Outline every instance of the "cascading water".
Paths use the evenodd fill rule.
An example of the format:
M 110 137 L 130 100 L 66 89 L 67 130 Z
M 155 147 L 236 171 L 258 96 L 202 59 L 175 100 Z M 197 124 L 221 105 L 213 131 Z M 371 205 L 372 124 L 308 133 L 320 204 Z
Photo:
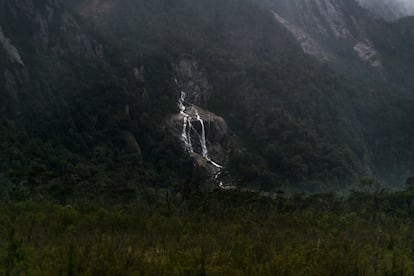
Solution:
M 197 110 L 195 110 L 196 119 L 200 122 L 201 128 L 201 133 L 200 142 L 202 149 L 202 156 L 207 159 L 208 159 L 208 152 L 206 144 L 205 134 L 205 130 L 204 123 L 199 114 Z
M 204 122 L 200 116 L 197 110 L 195 110 L 196 119 L 200 122 L 201 128 L 200 142 L 202 150 L 202 156 L 213 165 L 218 168 L 222 168 L 222 166 L 212 161 L 208 154 L 208 151 L 206 143 L 206 139 Z
M 201 153 L 202 157 L 215 167 L 219 169 L 224 168 L 215 162 L 209 157 L 206 139 L 205 127 L 204 122 L 200 116 L 197 109 L 195 109 L 195 118 L 186 112 L 185 100 L 186 96 L 185 92 L 181 91 L 180 97 L 178 100 L 178 105 L 180 113 L 183 117 L 183 128 L 181 136 L 181 140 L 183 141 L 185 149 L 190 154 L 194 152 L 192 144 L 191 130 L 193 130 L 198 136 L 201 147 Z M 201 133 L 199 133 L 192 123 L 193 119 L 199 122 L 201 127 Z M 218 176 L 220 171 L 215 175 Z
M 191 138 L 191 128 L 192 130 L 191 118 L 189 114 L 185 113 L 186 108 L 184 104 L 185 100 L 185 96 L 186 96 L 184 91 L 182 91 L 180 97 L 178 101 L 178 105 L 180 110 L 180 114 L 183 115 L 183 130 L 181 136 L 181 140 L 183 141 L 185 149 L 188 153 L 193 153 L 193 150 Z

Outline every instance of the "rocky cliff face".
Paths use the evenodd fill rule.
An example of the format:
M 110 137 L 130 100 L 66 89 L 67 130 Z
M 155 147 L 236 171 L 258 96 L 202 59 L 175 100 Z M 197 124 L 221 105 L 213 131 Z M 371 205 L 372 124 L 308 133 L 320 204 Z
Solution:
M 33 86 L 35 81 L 44 81 L 37 78 L 39 71 L 33 69 L 41 64 L 49 67 L 50 71 L 57 73 L 49 80 L 49 87 L 52 79 L 56 79 L 58 73 L 68 69 L 68 58 L 74 60 L 79 59 L 98 60 L 103 57 L 103 45 L 86 32 L 81 25 L 64 7 L 60 1 L 50 0 L 45 1 L 27 0 L 0 0 L 0 53 L 2 52 L 4 58 L 0 60 L 0 81 L 5 89 L 1 91 L 3 100 L 0 108 L 3 114 L 8 115 L 19 111 L 19 103 L 24 93 L 27 97 L 33 95 Z M 46 65 L 51 58 L 56 60 Z
M 386 75 L 394 61 L 389 59 L 384 49 L 392 51 L 395 37 L 384 38 L 390 33 L 387 23 L 376 19 L 353 0 L 297 0 L 217 1 L 185 1 L 176 3 L 122 0 L 118 1 L 96 0 L 80 0 L 77 9 L 84 19 L 94 23 L 103 36 L 111 39 L 122 48 L 121 59 L 130 61 L 133 65 L 128 72 L 143 89 L 139 91 L 143 105 L 153 105 L 157 112 L 167 116 L 177 110 L 167 121 L 177 145 L 201 162 L 206 160 L 205 155 L 218 164 L 225 159 L 228 143 L 220 115 L 228 119 L 228 123 L 242 138 L 252 135 L 241 142 L 260 156 L 256 159 L 246 156 L 236 156 L 238 161 L 244 160 L 251 165 L 244 169 L 252 180 L 269 166 L 275 175 L 293 178 L 303 174 L 302 180 L 321 173 L 328 163 L 332 170 L 330 175 L 349 174 L 350 170 L 359 174 L 358 164 L 364 163 L 373 144 L 365 145 L 365 134 L 370 139 L 377 136 L 385 126 L 379 124 L 374 126 L 375 117 L 371 114 L 387 108 L 388 104 L 377 87 L 364 90 L 349 87 L 319 67 L 319 63 L 300 54 L 299 49 L 341 72 L 351 73 L 351 85 L 367 76 L 376 81 Z M 142 67 L 139 58 L 156 59 L 161 56 L 168 61 L 167 71 L 152 70 L 148 67 Z M 160 93 L 154 93 L 147 87 L 151 80 L 158 84 L 168 77 L 169 89 L 155 88 Z M 298 131 L 309 128 L 309 134 L 290 134 L 295 125 L 292 121 L 299 122 Z M 183 111 L 173 103 L 181 99 L 181 91 L 185 92 Z M 208 155 L 203 154 L 203 147 L 199 136 L 204 136 Z M 135 112 L 131 101 L 130 108 L 125 108 L 132 117 Z M 292 122 L 287 123 L 277 122 L 279 118 L 290 118 Z M 207 106 L 212 106 L 219 114 L 210 114 Z M 167 110 L 162 101 L 172 101 Z M 390 116 L 387 120 L 397 122 L 402 120 Z M 312 143 L 307 136 L 312 134 L 316 137 Z M 350 148 L 351 154 L 338 148 Z M 146 148 L 142 145 L 141 149 L 145 157 Z M 212 133 L 221 133 L 217 136 L 208 137 Z M 205 135 L 202 135 L 202 125 L 203 121 Z M 152 119 L 153 112 L 145 117 Z M 328 155 L 323 149 L 330 148 Z M 309 63 L 318 65 L 310 68 Z M 308 121 L 315 121 L 310 127 Z M 328 158 L 322 161 L 321 156 Z
M 0 84 L 2 87 L 0 94 L 0 112 L 3 116 L 12 115 L 16 113 L 18 109 L 19 96 L 19 92 L 24 84 L 27 82 L 27 73 L 25 69 L 24 63 L 18 51 L 9 38 L 4 35 L 1 25 L 0 27 L 0 54 L 3 58 L 0 59 L 0 64 L 3 70 L 0 69 Z
M 228 158 L 228 151 L 230 140 L 230 131 L 224 119 L 211 112 L 205 110 L 195 105 L 189 105 L 185 112 L 191 117 L 190 122 L 191 126 L 187 136 L 191 139 L 192 151 L 188 153 L 198 165 L 206 169 L 212 176 L 220 171 L 220 167 L 224 167 Z M 182 137 L 184 117 L 182 114 L 175 114 L 170 117 L 167 122 L 168 125 L 179 143 L 183 144 L 183 150 L 185 150 L 185 146 Z M 201 136 L 204 131 L 205 135 L 205 139 L 208 156 L 215 164 L 203 157 L 203 144 Z M 201 125 L 200 120 L 197 120 L 196 112 L 203 122 L 204 126 Z
M 230 140 L 230 132 L 226 122 L 223 118 L 211 112 L 200 107 L 201 106 L 206 106 L 208 100 L 212 94 L 212 87 L 209 82 L 205 71 L 195 58 L 190 55 L 182 55 L 177 64 L 173 64 L 174 72 L 174 85 L 177 89 L 178 107 L 179 113 L 173 115 L 167 120 L 167 124 L 178 141 L 183 144 L 183 148 L 194 160 L 198 165 L 206 169 L 210 175 L 215 176 L 224 168 L 228 158 L 228 153 Z
M 323 0 L 294 1 L 278 0 L 272 0 L 268 6 L 277 21 L 286 27 L 298 41 L 305 53 L 312 55 L 323 62 L 344 62 L 340 59 L 358 59 L 364 63 L 374 68 L 382 68 L 382 60 L 381 55 L 375 46 L 365 26 L 374 22 L 367 13 L 353 1 Z
M 327 62 L 332 58 L 330 53 L 320 45 L 320 43 L 304 30 L 300 27 L 290 22 L 278 14 L 273 10 L 271 12 L 276 20 L 281 24 L 286 27 L 286 28 L 296 39 L 299 42 L 302 49 L 305 53 L 315 57 L 319 60 L 323 62 Z
M 8 61 L 14 64 L 18 64 L 22 66 L 24 66 L 24 64 L 17 49 L 16 48 L 11 42 L 10 39 L 5 36 L 1 27 L 0 25 L 0 44 L 2 47 Z
M 10 0 L 1 0 L 0 5 L 2 8 L 0 21 L 3 26 L 3 33 L 0 37 L 8 36 L 15 44 L 7 46 L 9 54 L 13 55 L 15 60 L 19 62 L 23 61 L 18 56 L 19 51 L 28 52 L 30 48 L 41 49 L 49 54 L 63 55 L 68 54 L 91 58 L 96 58 L 102 56 L 103 52 L 102 45 L 85 32 L 79 22 L 66 10 L 61 2 L 56 0 L 49 0 L 41 2 L 34 0 L 18 0 L 14 1 Z M 6 44 L 4 39 L 1 39 L 4 48 Z M 29 54 L 24 52 L 23 57 Z
M 387 172 L 390 163 L 402 168 L 401 159 L 410 160 L 414 147 L 408 147 L 406 142 L 412 140 L 410 115 L 413 109 L 409 96 L 401 100 L 399 90 L 405 88 L 398 82 L 394 91 L 349 75 L 343 77 L 331 69 L 343 66 L 357 75 L 367 71 L 379 76 L 395 68 L 403 70 L 412 68 L 411 23 L 403 27 L 375 19 L 353 1 L 337 0 L 228 0 L 191 1 L 103 0 L 76 0 L 78 9 L 68 11 L 61 1 L 43 0 L 0 0 L 0 86 L 0 109 L 3 114 L 24 111 L 20 116 L 29 134 L 27 140 L 10 135 L 10 142 L 2 144 L 2 149 L 14 148 L 17 140 L 31 149 L 21 149 L 21 162 L 36 168 L 44 167 L 75 178 L 77 183 L 99 183 L 99 175 L 104 183 L 145 183 L 160 185 L 171 183 L 194 185 L 205 175 L 197 169 L 204 167 L 212 177 L 227 169 L 242 184 L 265 185 L 273 189 L 280 183 L 312 185 L 316 180 L 339 186 L 370 171 L 362 172 L 361 166 Z M 401 83 L 408 82 L 412 74 L 401 74 Z M 0 157 L 8 161 L 9 156 L 0 151 Z M 32 147 L 43 151 L 32 155 Z M 25 108 L 18 109 L 24 98 Z M 375 160 L 387 160 L 376 165 Z M 402 59 L 408 60 L 400 67 Z
M 174 70 L 174 74 L 176 77 L 178 87 L 183 91 L 186 91 L 186 100 L 194 105 L 205 106 L 210 98 L 212 93 L 212 89 L 213 89 L 206 76 L 206 72 L 205 71 L 195 58 L 190 55 L 182 55 L 179 59 L 178 63 L 173 65 Z

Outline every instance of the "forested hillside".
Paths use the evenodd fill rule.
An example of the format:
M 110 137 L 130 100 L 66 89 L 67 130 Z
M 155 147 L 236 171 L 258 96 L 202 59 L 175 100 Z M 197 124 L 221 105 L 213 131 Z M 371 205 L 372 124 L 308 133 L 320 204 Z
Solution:
M 207 77 L 213 87 L 212 97 L 202 106 L 224 117 L 245 149 L 232 151 L 229 168 L 233 173 L 245 172 L 237 177 L 241 181 L 269 187 L 284 183 L 328 187 L 334 185 L 340 186 L 352 182 L 362 176 L 379 177 L 390 185 L 398 185 L 404 182 L 412 167 L 411 122 L 410 110 L 413 105 L 410 58 L 410 33 L 398 23 L 389 23 L 373 18 L 353 1 L 330 1 L 338 10 L 338 16 L 343 15 L 348 18 L 329 24 L 330 17 L 321 17 L 320 10 L 307 8 L 287 1 L 269 1 L 265 4 L 254 1 L 183 1 L 167 4 L 162 1 L 144 2 L 121 1 L 116 4 L 105 1 L 90 2 L 81 0 L 75 9 L 87 20 L 91 20 L 101 33 L 113 38 L 122 50 L 132 56 L 161 55 L 173 64 L 184 53 L 193 55 L 207 70 Z M 301 48 L 290 31 L 276 21 L 269 10 L 271 6 L 283 15 L 295 14 L 294 22 L 307 23 L 310 34 L 317 38 L 325 49 L 336 49 L 335 59 L 331 63 L 315 62 L 315 58 L 302 53 Z M 360 62 L 352 43 L 369 39 L 380 54 L 381 68 L 374 69 Z M 324 28 L 351 34 L 342 41 L 312 30 L 312 22 L 319 20 Z M 353 15 L 357 22 L 350 23 Z
M 414 99 L 412 92 L 412 20 L 404 19 L 395 23 L 388 23 L 375 19 L 360 19 L 365 13 L 353 2 L 339 1 L 334 5 L 342 14 L 355 12 L 356 21 L 351 25 L 346 18 L 343 28 L 351 30 L 342 51 L 335 52 L 335 62 L 324 62 L 307 53 L 292 31 L 277 20 L 268 7 L 249 0 L 203 1 L 75 1 L 68 3 L 42 0 L 22 1 L 0 0 L 1 122 L 1 150 L 0 179 L 3 194 L 26 197 L 56 197 L 63 201 L 83 196 L 100 195 L 107 199 L 133 199 L 141 186 L 173 187 L 185 195 L 206 183 L 216 185 L 207 171 L 184 151 L 178 131 L 166 122 L 179 111 L 177 103 L 182 87 L 192 87 L 201 94 L 191 95 L 202 99 L 195 103 L 205 116 L 218 117 L 212 124 L 223 120 L 228 128 L 224 133 L 211 133 L 216 127 L 206 124 L 206 144 L 212 152 L 213 158 L 221 157 L 226 184 L 269 190 L 293 188 L 308 191 L 345 190 L 364 177 L 378 178 L 388 186 L 401 186 L 413 172 L 414 150 L 411 112 Z M 268 1 L 275 10 L 299 27 L 325 50 L 334 48 L 342 42 L 335 38 L 323 39 L 300 24 L 304 18 L 291 18 L 283 12 L 282 1 Z M 361 59 L 365 45 L 375 47 L 381 57 L 381 68 L 373 69 Z M 367 37 L 362 32 L 369 33 L 370 42 L 352 50 L 351 44 Z M 321 16 L 316 8 L 303 15 L 309 17 Z M 194 68 L 184 70 L 189 59 Z M 194 128 L 201 132 L 201 124 Z M 331 17 L 320 17 L 321 22 Z M 293 5 L 288 9 L 301 8 Z
M 169 64 L 158 58 L 144 60 L 148 73 L 145 85 L 124 72 L 129 68 L 122 63 L 122 58 L 106 42 L 80 21 L 61 4 L 43 2 L 1 1 L 1 26 L 24 63 L 16 64 L 7 53 L 1 68 L 5 69 L 2 81 L 2 100 L 1 149 L 1 174 L 2 190 L 21 193 L 27 196 L 51 196 L 63 199 L 96 194 L 110 195 L 112 199 L 121 198 L 133 198 L 138 185 L 162 186 L 175 184 L 173 179 L 179 179 L 181 183 L 194 182 L 203 176 L 202 172 L 191 174 L 192 161 L 181 151 L 180 145 L 170 138 L 159 125 L 164 111 L 153 107 L 159 105 L 173 113 L 174 103 L 164 93 L 170 89 L 170 84 L 160 76 L 169 73 Z M 161 97 L 148 97 L 147 93 L 153 93 Z M 130 106 L 131 112 L 126 112 L 126 105 Z
M 392 10 L 367 10 L 352 0 L 0 0 L 0 275 L 366 275 L 413 275 L 414 161 L 414 19 Z

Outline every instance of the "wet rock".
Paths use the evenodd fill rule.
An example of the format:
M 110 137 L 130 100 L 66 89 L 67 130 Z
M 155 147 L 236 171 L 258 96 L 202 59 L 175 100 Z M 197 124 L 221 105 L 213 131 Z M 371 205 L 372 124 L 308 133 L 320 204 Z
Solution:
M 191 141 L 194 151 L 191 155 L 199 165 L 207 169 L 212 174 L 216 173 L 218 169 L 202 156 L 202 147 L 200 142 L 201 128 L 201 124 L 196 118 L 196 110 L 204 123 L 206 141 L 209 157 L 215 162 L 221 165 L 225 163 L 227 158 L 228 148 L 231 140 L 229 128 L 228 128 L 227 124 L 223 118 L 213 113 L 196 106 L 192 105 L 187 107 L 186 112 L 191 118 L 191 124 L 193 127 L 191 130 Z M 180 141 L 183 129 L 183 124 L 184 116 L 181 114 L 174 114 L 167 120 L 167 124 L 178 141 Z

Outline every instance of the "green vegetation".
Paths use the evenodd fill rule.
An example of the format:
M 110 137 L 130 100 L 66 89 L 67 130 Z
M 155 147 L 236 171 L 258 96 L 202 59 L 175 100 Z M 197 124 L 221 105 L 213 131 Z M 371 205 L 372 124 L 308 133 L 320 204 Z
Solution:
M 225 118 L 238 145 L 230 148 L 225 170 L 229 172 L 229 182 L 274 192 L 282 187 L 288 191 L 315 191 L 340 190 L 366 174 L 389 180 L 387 184 L 397 184 L 413 174 L 414 152 L 412 54 L 412 18 L 389 24 L 379 22 L 366 28 L 374 33 L 373 39 L 383 57 L 384 70 L 378 75 L 356 73 L 343 76 L 304 54 L 288 32 L 273 19 L 270 13 L 249 0 L 128 0 L 110 1 L 109 10 L 82 18 L 82 10 L 91 1 L 24 1 L 0 0 L 0 25 L 21 56 L 25 66 L 13 63 L 4 49 L 0 48 L 0 275 L 282 275 L 414 275 L 414 177 L 406 179 L 407 191 L 387 193 L 376 178 L 363 178 L 346 199 L 332 194 L 290 195 L 218 190 L 210 193 L 209 178 L 186 154 L 164 121 L 177 111 L 177 88 L 174 84 L 174 66 L 183 54 L 190 56 L 199 63 L 213 89 L 210 100 L 201 106 Z M 360 79 L 367 75 L 374 79 Z
M 12 63 L 0 48 L 0 66 L 8 69 L 0 75 L 0 158 L 9 162 L 0 162 L 0 192 L 16 189 L 51 197 L 62 202 L 81 195 L 102 194 L 123 199 L 142 186 L 194 188 L 206 177 L 184 152 L 165 124 L 165 119 L 177 111 L 176 103 L 178 92 L 173 83 L 174 66 L 182 54 L 192 55 L 204 70 L 213 89 L 210 100 L 201 106 L 225 118 L 240 147 L 229 152 L 227 167 L 236 183 L 273 191 L 283 185 L 311 191 L 340 188 L 367 174 L 373 174 L 390 185 L 399 185 L 412 173 L 414 159 L 412 106 L 414 99 L 408 85 L 411 50 L 409 39 L 393 29 L 392 42 L 383 41 L 386 26 L 378 25 L 376 43 L 384 54 L 385 74 L 390 73 L 390 83 L 396 83 L 396 87 L 359 79 L 353 76 L 343 77 L 304 54 L 288 32 L 274 21 L 270 13 L 248 0 L 184 0 L 170 1 L 124 0 L 114 1 L 107 12 L 94 16 L 80 17 L 81 12 L 91 1 L 81 0 L 65 3 L 36 0 L 32 6 L 9 0 L 0 0 L 0 24 L 4 32 L 18 50 L 25 64 L 24 68 Z M 391 28 L 402 28 L 407 32 L 411 23 L 407 19 Z M 134 68 L 143 68 L 142 79 L 134 79 Z M 39 16 L 44 19 L 48 28 L 40 28 Z M 398 75 L 407 81 L 392 81 Z M 55 11 L 50 14 L 48 4 Z
M 193 193 L 187 200 L 162 190 L 147 191 L 132 204 L 102 208 L 94 204 L 78 203 L 71 205 L 60 205 L 49 202 L 1 202 L 0 207 L 0 275 L 7 275 L 326 275 L 410 275 L 414 273 L 414 241 L 413 234 L 414 212 L 413 207 L 414 195 L 411 191 L 391 194 L 354 192 L 348 199 L 339 198 L 331 194 L 308 196 L 295 195 L 289 197 L 280 192 L 272 199 L 255 193 L 218 191 L 211 193 Z

